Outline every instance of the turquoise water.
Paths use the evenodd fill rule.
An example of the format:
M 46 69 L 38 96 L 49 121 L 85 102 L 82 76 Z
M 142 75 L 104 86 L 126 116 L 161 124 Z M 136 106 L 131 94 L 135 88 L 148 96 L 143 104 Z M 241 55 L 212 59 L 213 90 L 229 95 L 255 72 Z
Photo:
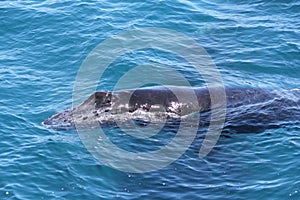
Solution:
M 136 28 L 151 27 L 168 28 L 182 33 L 196 40 L 211 55 L 219 70 L 226 86 L 235 87 L 250 87 L 272 89 L 288 89 L 299 88 L 300 66 L 300 2 L 295 0 L 283 1 L 279 0 L 267 1 L 243 1 L 229 0 L 195 1 L 178 0 L 174 1 L 150 1 L 144 2 L 92 1 L 88 2 L 72 1 L 0 1 L 0 8 L 0 88 L 0 199 L 172 199 L 299 199 L 300 183 L 298 175 L 300 152 L 299 125 L 291 125 L 254 134 L 231 134 L 227 137 L 221 137 L 213 151 L 206 157 L 202 159 L 198 157 L 199 144 L 194 145 L 174 163 L 158 171 L 139 174 L 121 172 L 104 166 L 86 150 L 75 131 L 59 131 L 49 130 L 41 126 L 41 122 L 56 112 L 71 106 L 73 85 L 78 71 L 84 59 L 100 42 L 118 33 Z M 181 62 L 156 53 L 140 53 L 139 56 L 121 58 L 114 63 L 118 70 L 112 70 L 99 85 L 99 89 L 111 89 L 116 80 L 131 67 L 149 60 L 153 63 L 168 63 L 185 75 L 193 86 L 203 86 L 203 79 L 187 69 Z

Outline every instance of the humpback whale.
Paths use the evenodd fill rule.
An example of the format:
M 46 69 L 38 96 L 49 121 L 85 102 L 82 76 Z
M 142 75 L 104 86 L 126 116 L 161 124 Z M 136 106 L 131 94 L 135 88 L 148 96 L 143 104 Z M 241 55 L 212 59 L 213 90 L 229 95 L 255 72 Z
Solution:
M 172 91 L 166 87 L 158 86 L 153 87 L 141 88 L 134 90 L 124 90 L 111 92 L 107 91 L 97 91 L 77 107 L 67 109 L 61 112 L 55 114 L 41 123 L 48 128 L 62 130 L 74 129 L 76 123 L 76 128 L 93 128 L 99 126 L 114 126 L 118 123 L 133 120 L 142 121 L 141 126 L 150 123 L 158 123 L 163 119 L 179 119 L 184 116 L 197 112 L 201 113 L 199 124 L 204 125 L 209 123 L 212 106 L 210 93 L 208 88 L 204 87 L 192 89 L 197 97 L 198 104 L 197 106 L 187 98 L 180 101 Z M 300 89 L 286 90 L 269 90 L 250 88 L 225 88 L 226 118 L 223 130 L 231 132 L 259 132 L 263 130 L 289 124 L 294 124 L 299 122 L 300 112 Z M 179 94 L 184 95 L 188 88 L 177 87 L 173 89 Z M 221 99 L 215 103 L 224 103 Z

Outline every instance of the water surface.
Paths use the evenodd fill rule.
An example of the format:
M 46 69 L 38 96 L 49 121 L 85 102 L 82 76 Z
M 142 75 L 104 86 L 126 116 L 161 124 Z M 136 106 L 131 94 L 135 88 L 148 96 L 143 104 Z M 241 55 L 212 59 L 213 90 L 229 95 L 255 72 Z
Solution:
M 295 0 L 283 1 L 242 1 L 230 0 L 194 1 L 178 0 L 176 1 L 149 1 L 145 2 L 91 1 L 87 2 L 73 1 L 1 1 L 0 6 L 0 85 L 0 133 L 0 195 L 1 199 L 150 199 L 299 199 L 300 182 L 297 174 L 299 167 L 300 148 L 299 125 L 290 125 L 253 134 L 231 134 L 227 137 L 221 137 L 217 145 L 209 155 L 203 159 L 198 158 L 199 144 L 195 144 L 176 162 L 158 171 L 141 174 L 129 174 L 106 167 L 93 158 L 85 148 L 75 131 L 59 131 L 49 130 L 41 126 L 41 122 L 54 113 L 71 106 L 73 85 L 80 65 L 93 48 L 105 39 L 121 32 L 135 28 L 157 27 L 175 30 L 195 39 L 213 58 L 227 87 L 250 87 L 270 89 L 288 89 L 299 88 L 300 40 L 300 2 Z M 106 73 L 105 80 L 99 83 L 99 89 L 111 89 L 119 77 L 132 67 L 144 62 L 168 64 L 184 74 L 194 87 L 203 86 L 203 80 L 179 60 L 160 54 L 139 52 L 114 61 L 114 68 Z

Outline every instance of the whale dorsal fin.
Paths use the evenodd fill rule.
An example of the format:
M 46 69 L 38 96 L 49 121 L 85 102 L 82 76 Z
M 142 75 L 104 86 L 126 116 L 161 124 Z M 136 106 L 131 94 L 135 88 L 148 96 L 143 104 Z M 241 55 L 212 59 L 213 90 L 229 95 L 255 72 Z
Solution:
M 100 108 L 104 106 L 110 106 L 111 104 L 112 93 L 104 90 L 100 91 L 97 91 L 91 95 L 88 99 L 83 102 L 79 107 L 85 108 L 90 107 L 96 109 Z
M 98 91 L 94 93 L 95 103 L 95 105 L 96 109 L 100 108 L 104 106 L 109 106 L 111 105 L 112 93 L 107 91 Z

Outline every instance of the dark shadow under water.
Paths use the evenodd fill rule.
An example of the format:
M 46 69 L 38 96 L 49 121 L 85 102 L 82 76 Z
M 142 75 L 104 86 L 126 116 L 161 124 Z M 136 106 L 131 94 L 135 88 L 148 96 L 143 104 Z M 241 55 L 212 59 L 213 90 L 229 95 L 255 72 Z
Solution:
M 75 124 L 73 118 L 77 118 L 76 128 L 97 128 L 99 124 L 103 127 L 115 127 L 119 124 L 125 124 L 129 121 L 129 127 L 134 120 L 135 126 L 132 128 L 141 128 L 146 127 L 154 123 L 165 123 L 165 128 L 176 132 L 178 125 L 186 113 L 198 113 L 197 108 L 193 108 L 194 105 L 187 100 L 183 103 L 178 101 L 177 97 L 170 90 L 160 87 L 153 87 L 126 91 L 118 91 L 114 93 L 105 91 L 97 92 L 92 95 L 83 103 L 78 107 L 72 109 L 68 109 L 51 117 L 43 122 L 46 127 L 59 130 L 67 130 L 75 128 Z M 226 115 L 223 129 L 223 133 L 257 133 L 272 128 L 277 128 L 286 125 L 299 124 L 300 114 L 300 90 L 296 89 L 292 90 L 272 91 L 257 89 L 226 88 L 226 102 L 217 99 L 216 103 L 226 103 Z M 201 111 L 200 110 L 199 130 L 210 125 L 214 119 L 211 119 L 211 97 L 209 91 L 205 88 L 195 88 L 194 91 L 197 96 Z M 176 88 L 179 94 L 185 94 L 187 88 Z M 157 105 L 162 105 L 163 112 L 160 110 L 156 111 L 151 109 Z M 126 103 L 126 97 L 129 101 L 128 108 L 123 108 Z M 191 110 L 184 111 L 186 107 Z M 113 107 L 119 108 L 114 110 Z M 79 114 L 74 115 L 77 111 Z

